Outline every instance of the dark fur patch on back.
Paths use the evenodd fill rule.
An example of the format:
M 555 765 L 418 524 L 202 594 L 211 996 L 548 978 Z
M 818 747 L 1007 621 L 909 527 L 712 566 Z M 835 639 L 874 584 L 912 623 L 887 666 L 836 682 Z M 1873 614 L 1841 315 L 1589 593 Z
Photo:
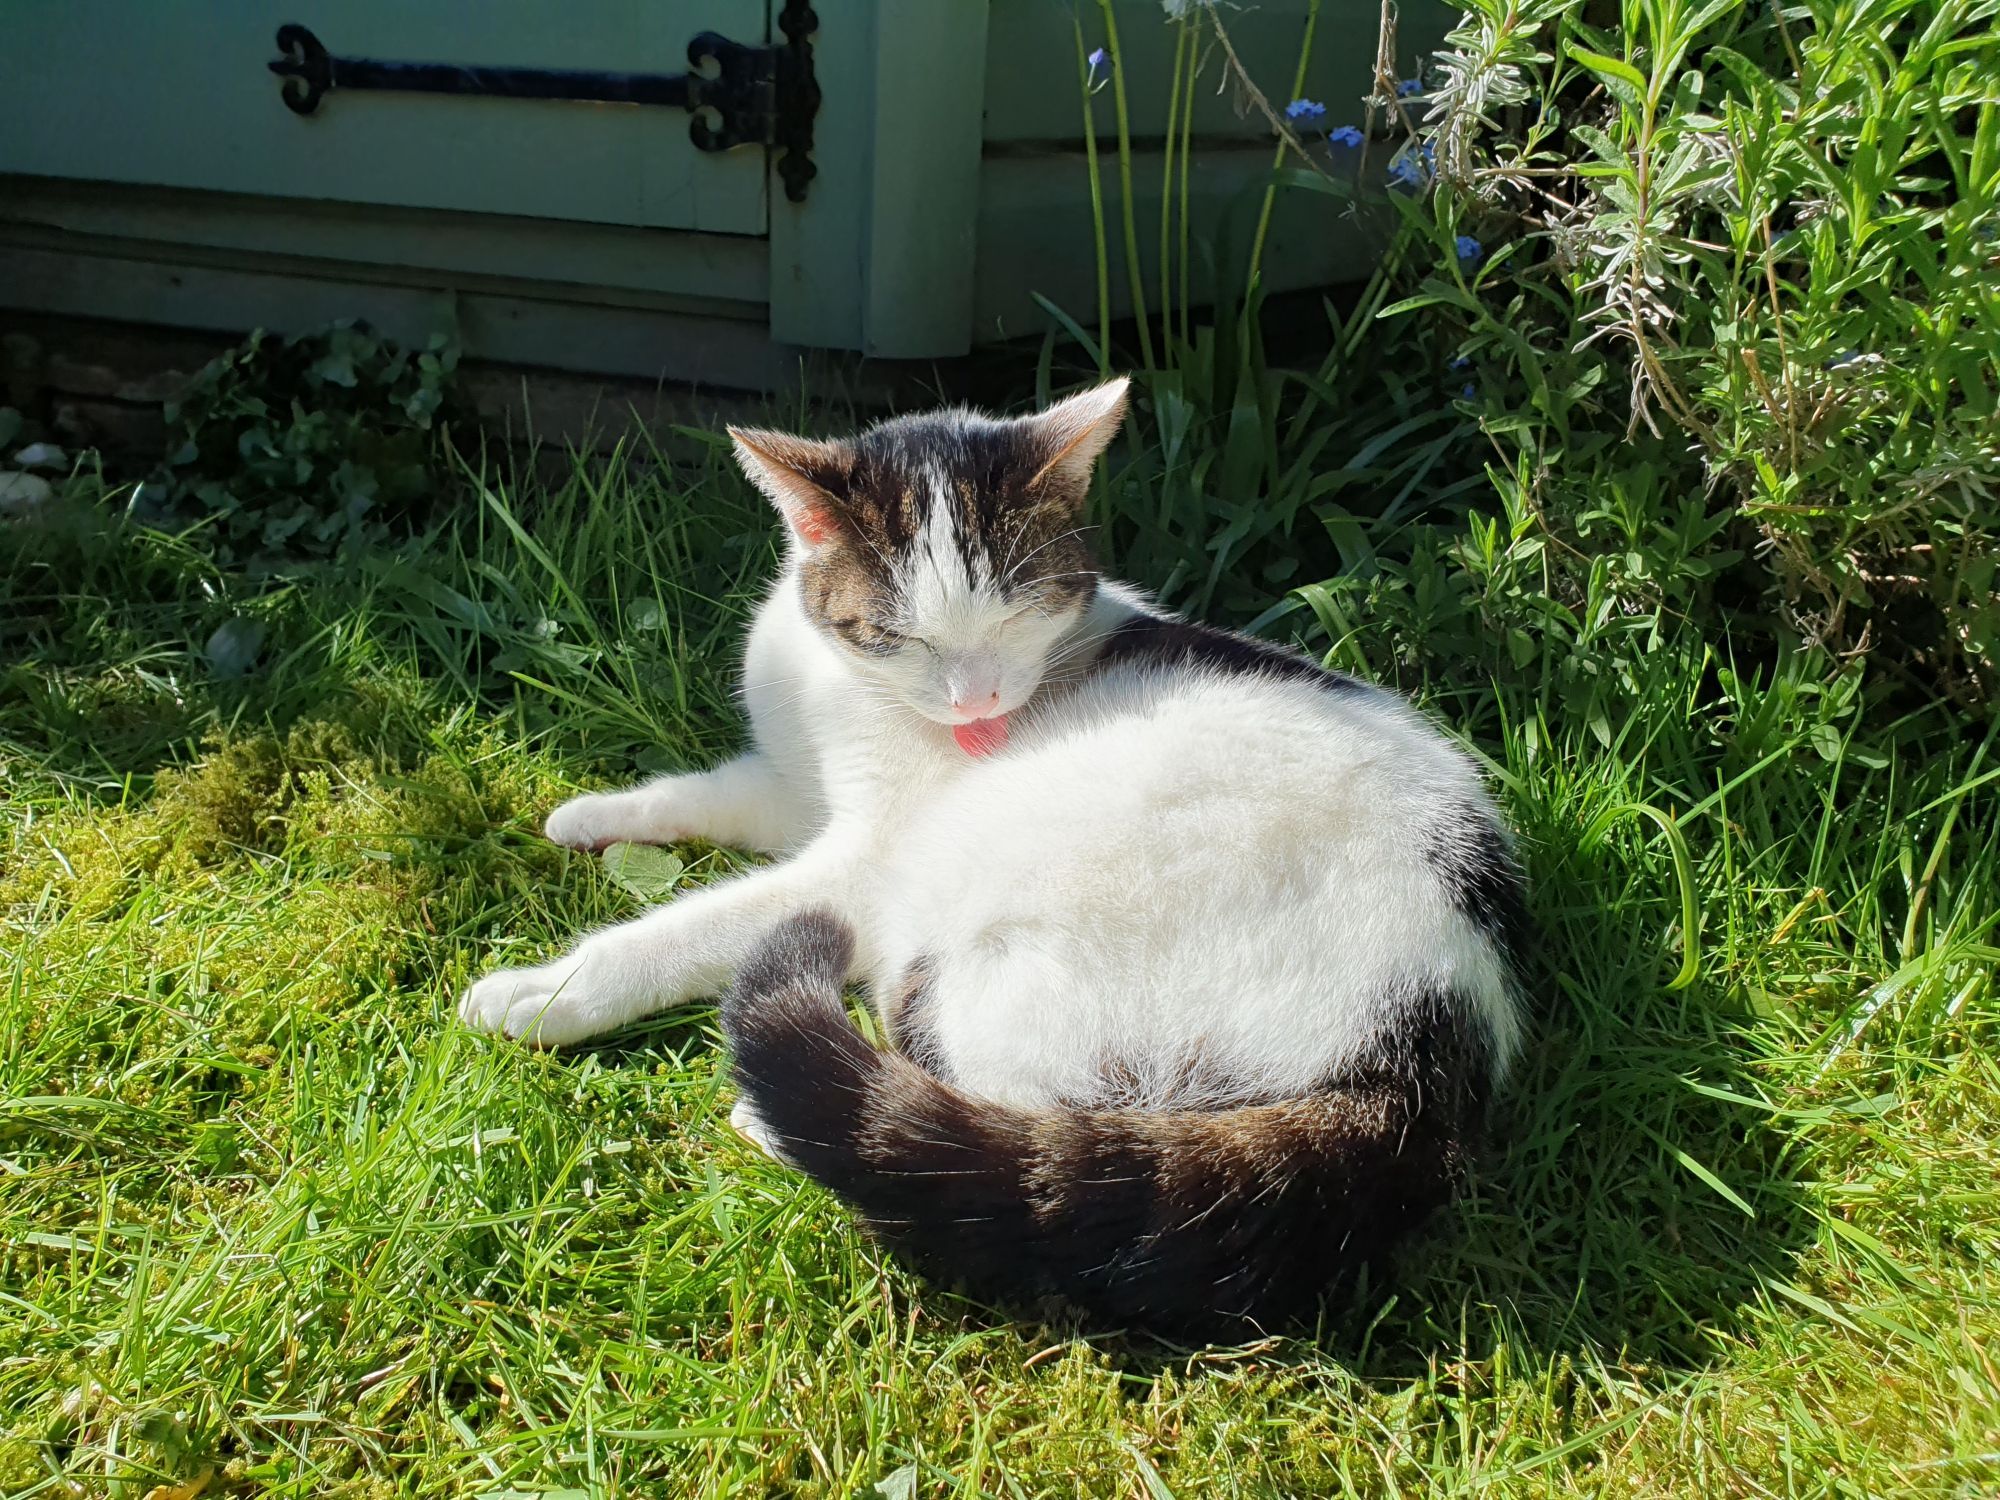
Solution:
M 1522 977 L 1532 937 L 1532 921 L 1527 904 L 1524 877 L 1510 838 L 1485 810 L 1471 806 L 1451 809 L 1435 827 L 1424 851 L 1425 859 L 1439 876 L 1455 908 L 1489 938 L 1517 978 Z
M 1231 675 L 1260 675 L 1307 682 L 1335 693 L 1373 691 L 1359 680 L 1323 667 L 1304 656 L 1274 644 L 1207 625 L 1142 614 L 1122 624 L 1108 637 L 1096 661 L 1103 667 L 1135 662 L 1210 670 Z
M 1343 1077 L 1373 1076 L 1390 1085 L 1410 1090 L 1453 1118 L 1461 1135 L 1475 1137 L 1488 1110 L 1496 1061 L 1493 1037 L 1482 1015 L 1465 996 L 1416 983 L 1386 996 L 1381 1007 L 1393 1019 L 1376 1039 L 1369 1058 L 1358 1067 L 1328 1080 L 1326 1087 L 1339 1088 Z
M 1377 1256 L 1451 1196 L 1487 1089 L 1486 1051 L 1468 1001 L 1450 994 L 1406 996 L 1396 1027 L 1361 1069 L 1331 1080 L 1311 1097 L 1220 1111 L 1018 1110 L 967 1096 L 899 1054 L 872 1049 L 849 1022 L 840 1001 L 844 930 L 826 914 L 812 914 L 783 923 L 746 967 L 722 1010 L 741 1089 L 788 1158 L 856 1206 L 876 1233 L 938 1275 L 985 1297 L 1021 1304 L 1054 1298 L 1100 1323 L 1175 1332 L 1240 1331 L 1242 1319 L 1269 1327 L 1310 1313 L 1320 1291 Z

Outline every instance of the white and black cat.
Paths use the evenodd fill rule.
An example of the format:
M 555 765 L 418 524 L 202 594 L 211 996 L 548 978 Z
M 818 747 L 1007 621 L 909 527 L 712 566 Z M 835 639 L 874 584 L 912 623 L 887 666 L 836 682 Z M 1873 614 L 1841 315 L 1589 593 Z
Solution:
M 944 1277 L 996 1299 L 1057 1297 L 1111 1322 L 1187 1327 L 1220 1318 L 1283 1319 L 1445 1200 L 1514 1045 L 1523 888 L 1507 837 L 1472 765 L 1402 700 L 1264 643 L 1170 617 L 1096 572 L 1081 519 L 1091 470 L 1124 415 L 1122 380 L 1015 421 L 952 411 L 889 420 L 844 443 L 733 431 L 741 463 L 789 523 L 789 559 L 749 636 L 742 683 L 756 748 L 715 770 L 569 801 L 548 819 L 549 837 L 577 848 L 698 836 L 783 857 L 585 939 L 562 959 L 481 978 L 460 1005 L 467 1024 L 548 1044 L 570 1043 L 732 984 L 721 1015 L 736 1058 L 739 1129 L 851 1202 L 877 1234 Z M 844 1012 L 842 986 L 864 979 L 895 1050 L 869 1045 Z

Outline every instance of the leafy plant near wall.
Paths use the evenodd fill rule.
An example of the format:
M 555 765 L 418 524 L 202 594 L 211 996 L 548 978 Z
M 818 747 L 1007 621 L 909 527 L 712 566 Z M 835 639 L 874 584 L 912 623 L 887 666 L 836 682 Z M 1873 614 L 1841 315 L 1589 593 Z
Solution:
M 441 333 L 420 353 L 399 347 L 358 322 L 342 322 L 311 334 L 282 338 L 260 330 L 204 368 L 166 415 L 177 439 L 157 481 L 140 488 L 140 507 L 185 522 L 198 522 L 215 557 L 232 564 L 327 558 L 357 544 L 382 540 L 420 520 L 427 498 L 442 488 L 447 472 L 447 432 L 470 424 L 454 393 L 458 351 Z
M 1244 277 L 1205 327 L 1166 316 L 1146 377 L 1154 430 L 1106 492 L 1112 538 L 1195 607 L 1247 608 L 1227 592 L 1231 573 L 1293 588 L 1264 621 L 1305 610 L 1326 647 L 1401 664 L 1602 678 L 1606 629 L 1621 618 L 1716 617 L 1751 656 L 1819 650 L 1828 682 L 1864 659 L 1909 687 L 1986 698 L 2000 668 L 2000 423 L 2000 28 L 1993 0 L 1812 0 L 1775 10 L 1728 0 L 1629 0 L 1594 23 L 1558 0 L 1472 0 L 1444 50 L 1401 79 L 1391 26 L 1366 100 L 1270 102 L 1235 60 L 1224 15 L 1201 3 L 1168 7 L 1185 68 L 1215 67 L 1272 120 L 1280 159 L 1270 190 L 1321 193 L 1334 213 L 1377 211 L 1397 226 L 1375 277 L 1348 308 L 1329 307 L 1327 356 L 1312 370 L 1271 369 L 1260 344 L 1259 234 L 1248 239 Z
M 1437 238 L 1463 224 L 1518 251 L 1465 275 L 1428 277 L 1418 297 L 1462 328 L 1465 354 L 1534 392 L 1541 421 L 1499 436 L 1519 481 L 1566 504 L 1554 523 L 1577 530 L 1573 498 L 1537 479 L 1573 456 L 1579 438 L 1610 448 L 1651 434 L 1679 490 L 1654 520 L 1679 535 L 1715 519 L 1715 552 L 1745 551 L 1757 570 L 1734 574 L 1802 640 L 1851 657 L 1893 641 L 1886 658 L 1953 687 L 1991 689 L 2000 649 L 1994 549 L 2000 534 L 2000 243 L 2000 38 L 1994 5 L 1925 0 L 1816 1 L 1771 12 L 1724 0 L 1627 0 L 1616 31 L 1600 32 L 1552 3 L 1523 11 L 1480 0 L 1452 37 L 1426 117 L 1446 184 L 1426 225 Z M 1482 118 L 1479 81 L 1497 76 L 1542 105 L 1500 130 Z M 1600 345 L 1614 351 L 1625 380 L 1570 395 Z

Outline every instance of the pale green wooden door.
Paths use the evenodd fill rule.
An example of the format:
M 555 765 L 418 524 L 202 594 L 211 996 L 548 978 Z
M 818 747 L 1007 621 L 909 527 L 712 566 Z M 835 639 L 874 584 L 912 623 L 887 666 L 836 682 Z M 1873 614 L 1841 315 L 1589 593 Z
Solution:
M 753 235 L 767 230 L 765 151 L 757 145 L 704 154 L 690 143 L 688 114 L 671 108 L 355 91 L 332 92 L 310 118 L 284 108 L 278 80 L 267 70 L 280 24 L 302 23 L 335 55 L 501 66 L 681 73 L 689 39 L 705 29 L 752 46 L 766 42 L 767 0 L 131 0 L 5 0 L 0 6 L 0 49 L 11 59 L 0 72 L 0 172 L 312 199 Z

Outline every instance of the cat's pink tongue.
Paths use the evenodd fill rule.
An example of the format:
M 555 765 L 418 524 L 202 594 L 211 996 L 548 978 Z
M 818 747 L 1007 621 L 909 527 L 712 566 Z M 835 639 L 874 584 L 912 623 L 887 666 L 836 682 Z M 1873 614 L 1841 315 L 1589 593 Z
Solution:
M 972 757 L 983 757 L 997 752 L 1005 746 L 1008 734 L 1005 714 L 985 719 L 957 725 L 952 728 L 953 737 L 963 751 Z

